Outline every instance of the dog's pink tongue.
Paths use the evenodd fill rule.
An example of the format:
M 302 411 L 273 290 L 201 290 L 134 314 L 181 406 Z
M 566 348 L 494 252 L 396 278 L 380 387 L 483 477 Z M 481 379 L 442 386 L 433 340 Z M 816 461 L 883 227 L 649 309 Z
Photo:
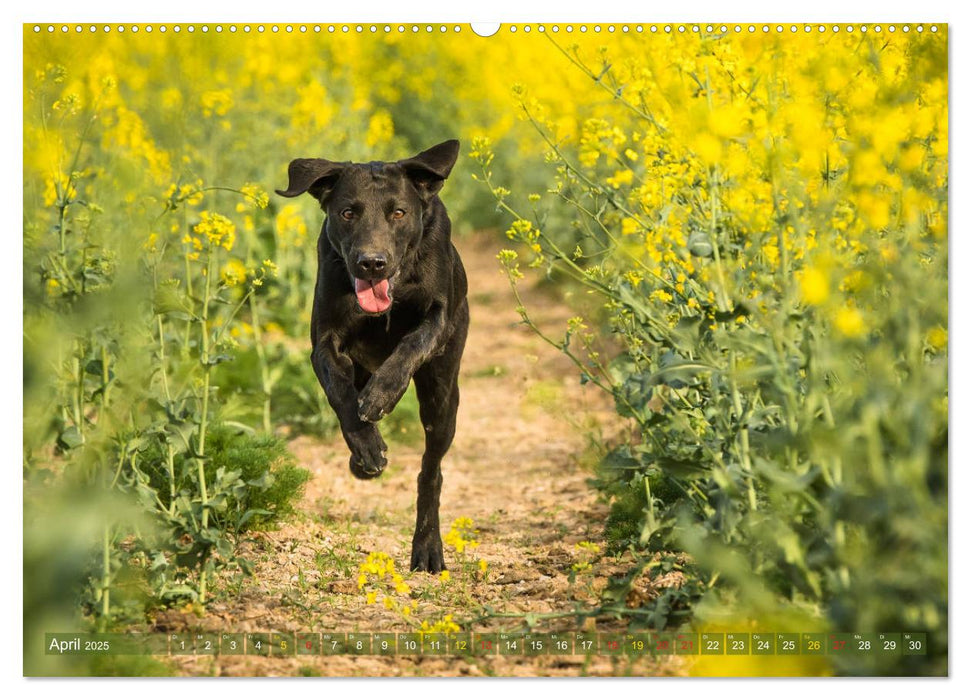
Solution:
M 371 313 L 380 313 L 385 311 L 391 306 L 391 299 L 389 295 L 389 283 L 387 279 L 376 282 L 372 282 L 365 280 L 355 279 L 355 290 L 359 305 L 364 311 Z

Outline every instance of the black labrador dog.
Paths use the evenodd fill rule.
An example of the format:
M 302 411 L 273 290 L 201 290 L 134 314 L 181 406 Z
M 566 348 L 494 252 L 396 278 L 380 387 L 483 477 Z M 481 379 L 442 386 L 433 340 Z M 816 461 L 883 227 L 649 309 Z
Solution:
M 457 379 L 469 323 L 466 271 L 451 241 L 451 223 L 438 194 L 458 157 L 459 141 L 449 140 L 410 158 L 395 162 L 354 163 L 302 158 L 290 162 L 288 189 L 276 193 L 287 198 L 307 192 L 319 201 L 326 216 L 317 244 L 318 268 L 311 325 L 312 365 L 337 418 L 351 454 L 350 469 L 355 478 L 372 479 L 385 469 L 387 446 L 375 424 L 393 409 L 414 379 L 425 436 L 425 449 L 418 481 L 417 520 L 412 546 L 411 569 L 436 573 L 445 568 L 439 522 L 439 500 L 442 481 L 441 461 L 453 441 L 459 397 Z

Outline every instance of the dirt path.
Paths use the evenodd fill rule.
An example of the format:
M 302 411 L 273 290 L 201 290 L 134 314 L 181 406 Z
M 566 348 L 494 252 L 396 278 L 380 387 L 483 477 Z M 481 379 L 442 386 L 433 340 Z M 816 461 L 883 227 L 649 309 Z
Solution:
M 458 242 L 470 279 L 471 327 L 461 375 L 461 403 L 456 440 L 444 462 L 441 507 L 443 536 L 457 517 L 472 518 L 479 533 L 464 568 L 453 547 L 445 545 L 451 580 L 407 572 L 421 447 L 406 433 L 388 436 L 390 466 L 380 479 L 364 482 L 353 479 L 347 468 L 348 451 L 339 436 L 325 442 L 301 436 L 289 445 L 301 464 L 313 472 L 302 506 L 304 516 L 245 545 L 243 555 L 255 563 L 255 575 L 236 582 L 221 580 L 218 596 L 202 619 L 189 615 L 163 623 L 174 629 L 245 632 L 351 631 L 372 632 L 412 632 L 420 621 L 433 623 L 449 613 L 457 623 L 477 618 L 485 606 L 502 613 L 562 613 L 572 610 L 576 601 L 593 601 L 590 593 L 605 584 L 610 565 L 600 560 L 569 584 L 570 566 L 593 556 L 576 543 L 601 543 L 606 508 L 586 483 L 591 459 L 588 435 L 610 421 L 610 406 L 595 388 L 580 387 L 575 366 L 519 323 L 514 298 L 495 260 L 496 238 L 477 237 Z M 677 660 L 628 662 L 608 656 L 478 657 L 471 659 L 340 655 L 274 659 L 249 656 L 184 657 L 178 661 L 181 673 L 195 675 L 317 675 L 340 676 L 488 675 L 646 675 L 678 673 Z M 380 602 L 369 604 L 357 583 L 359 567 L 371 551 L 388 553 L 411 590 L 390 595 L 397 610 L 388 610 Z M 562 334 L 570 310 L 537 290 L 527 290 L 533 320 L 556 336 Z M 492 618 L 478 621 L 470 628 L 481 632 L 521 629 L 521 619 Z M 575 631 L 573 618 L 544 620 L 541 631 Z M 487 562 L 484 581 L 478 560 Z M 421 434 L 417 420 L 410 430 Z

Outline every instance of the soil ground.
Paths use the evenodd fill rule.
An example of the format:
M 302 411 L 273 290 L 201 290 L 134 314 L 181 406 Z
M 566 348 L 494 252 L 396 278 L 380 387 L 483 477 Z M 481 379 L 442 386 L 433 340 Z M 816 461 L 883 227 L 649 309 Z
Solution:
M 242 555 L 255 563 L 253 576 L 219 579 L 204 616 L 172 610 L 157 621 L 158 630 L 230 632 L 413 632 L 422 620 L 432 624 L 448 614 L 468 632 L 523 631 L 523 620 L 511 613 L 545 615 L 536 631 L 576 631 L 574 617 L 552 617 L 591 602 L 610 574 L 620 570 L 616 562 L 576 545 L 581 542 L 601 543 L 607 509 L 587 483 L 596 454 L 590 436 L 611 432 L 612 413 L 608 399 L 594 387 L 579 385 L 577 367 L 520 322 L 512 292 L 495 259 L 497 239 L 480 236 L 457 241 L 469 275 L 471 326 L 460 379 L 461 399 L 456 439 L 443 464 L 441 517 L 444 536 L 455 519 L 465 517 L 474 521 L 478 546 L 460 555 L 446 543 L 450 581 L 425 573 L 408 573 L 421 444 L 406 434 L 421 435 L 421 425 L 400 425 L 398 435 L 388 435 L 390 468 L 376 481 L 358 481 L 348 472 L 348 451 L 339 434 L 325 441 L 304 436 L 291 440 L 290 449 L 312 474 L 296 518 L 273 532 L 260 533 L 243 545 Z M 610 656 L 481 656 L 470 658 L 423 656 L 340 655 L 269 658 L 251 656 L 175 657 L 179 675 L 280 676 L 475 676 L 680 675 L 684 671 L 676 657 L 630 661 Z M 389 554 L 411 591 L 390 594 L 394 610 L 368 600 L 358 586 L 359 566 L 372 551 Z M 534 322 L 555 337 L 561 337 L 571 310 L 547 291 L 526 286 L 522 292 Z M 585 631 L 621 631 L 614 622 L 587 619 Z M 588 559 L 593 565 L 569 582 L 570 567 Z M 653 581 L 652 589 L 677 582 Z M 488 567 L 483 577 L 479 559 Z

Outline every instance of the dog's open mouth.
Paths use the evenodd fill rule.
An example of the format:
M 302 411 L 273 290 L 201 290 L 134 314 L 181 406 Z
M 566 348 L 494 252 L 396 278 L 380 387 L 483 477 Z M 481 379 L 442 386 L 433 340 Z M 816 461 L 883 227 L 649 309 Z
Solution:
M 392 300 L 390 292 L 390 281 L 386 279 L 373 281 L 355 278 L 355 291 L 360 308 L 369 313 L 383 313 L 391 306 Z

